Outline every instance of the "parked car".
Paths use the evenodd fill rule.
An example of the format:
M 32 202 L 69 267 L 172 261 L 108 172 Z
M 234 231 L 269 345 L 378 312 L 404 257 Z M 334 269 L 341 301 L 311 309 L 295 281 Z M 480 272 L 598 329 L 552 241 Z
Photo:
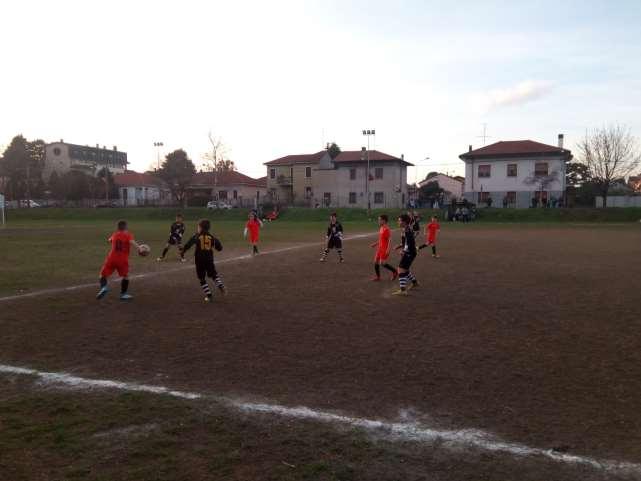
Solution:
M 231 205 L 223 201 L 211 201 L 207 203 L 207 209 L 211 210 L 218 209 L 222 209 L 226 210 L 233 209 Z

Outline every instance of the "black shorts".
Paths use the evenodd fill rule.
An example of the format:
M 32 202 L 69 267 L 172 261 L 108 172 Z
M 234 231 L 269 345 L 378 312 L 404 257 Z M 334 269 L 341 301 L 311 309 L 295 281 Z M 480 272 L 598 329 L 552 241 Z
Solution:
M 338 237 L 331 237 L 328 239 L 327 248 L 330 249 L 334 249 L 334 248 L 338 249 L 342 249 L 342 241 L 343 240 Z
M 170 245 L 181 245 L 182 241 L 182 240 L 180 237 L 176 236 L 170 236 L 167 242 Z
M 414 254 L 404 253 L 402 256 L 398 267 L 405 270 L 409 270 L 416 256 L 416 254 Z
M 207 276 L 213 279 L 217 278 L 217 272 L 214 263 L 206 264 L 200 264 L 196 263 L 196 271 L 198 279 L 202 280 L 206 279 Z

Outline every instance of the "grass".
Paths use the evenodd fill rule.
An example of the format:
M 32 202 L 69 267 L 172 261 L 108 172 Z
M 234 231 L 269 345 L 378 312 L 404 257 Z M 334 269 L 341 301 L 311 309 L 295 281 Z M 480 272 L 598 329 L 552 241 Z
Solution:
M 132 274 L 156 270 L 157 266 L 152 261 L 166 243 L 169 227 L 176 210 L 164 208 L 131 208 L 127 209 L 20 209 L 9 212 L 9 224 L 0 231 L 0 263 L 2 270 L 0 281 L 0 295 L 94 281 L 108 249 L 106 239 L 113 230 L 116 219 L 126 218 L 137 240 L 147 242 L 152 248 L 151 258 L 144 259 L 132 256 Z M 541 224 L 627 222 L 641 218 L 641 209 L 480 209 L 480 222 L 465 226 L 472 229 L 474 225 L 507 224 L 517 222 Z M 261 242 L 265 248 L 294 243 L 322 241 L 330 210 L 293 208 L 284 212 L 281 220 L 266 225 L 261 234 Z M 204 209 L 191 208 L 184 210 L 188 233 L 194 232 L 197 220 L 205 215 L 213 221 L 213 232 L 223 240 L 226 256 L 230 251 L 245 249 L 247 245 L 242 237 L 246 211 L 237 209 L 225 211 L 208 211 Z M 338 213 L 347 233 L 374 231 L 376 227 L 375 217 L 383 211 L 374 210 L 369 218 L 364 209 L 340 209 Z M 425 220 L 433 212 L 424 210 L 420 212 Z M 447 228 L 463 228 L 459 223 L 447 224 Z
M 83 218 L 80 212 L 70 217 L 51 217 L 44 219 L 16 221 L 4 229 L 0 229 L 0 264 L 2 271 L 0 278 L 0 295 L 15 294 L 48 287 L 57 287 L 95 281 L 109 247 L 106 240 L 115 227 L 112 220 Z M 136 274 L 158 270 L 159 266 L 154 261 L 167 240 L 171 217 L 161 220 L 138 219 L 130 216 L 130 228 L 138 241 L 148 243 L 152 249 L 150 257 L 142 258 L 131 254 L 131 273 Z M 324 235 L 325 222 L 299 222 L 279 221 L 266 224 L 262 231 L 261 242 L 265 249 L 303 242 L 319 242 L 319 247 Z M 244 253 L 248 246 L 242 235 L 244 226 L 244 220 L 213 219 L 213 232 L 222 240 L 224 247 L 222 258 L 233 252 Z M 352 233 L 375 229 L 373 222 L 347 222 L 345 228 Z M 186 217 L 187 233 L 193 233 L 199 216 L 190 212 Z M 174 260 L 176 250 L 167 259 Z
M 84 392 L 33 389 L 25 378 L 14 378 L 0 386 L 0 480 L 23 481 L 35 479 L 97 480 L 142 480 L 235 479 L 300 480 L 319 479 L 348 481 L 354 478 L 355 467 L 360 465 L 361 471 L 368 471 L 373 459 L 378 463 L 398 457 L 383 451 L 359 432 L 336 433 L 331 427 L 309 424 L 298 430 L 250 422 L 218 407 L 196 402 L 190 403 L 165 397 L 138 393 Z M 320 449 L 314 439 L 323 439 L 332 449 Z

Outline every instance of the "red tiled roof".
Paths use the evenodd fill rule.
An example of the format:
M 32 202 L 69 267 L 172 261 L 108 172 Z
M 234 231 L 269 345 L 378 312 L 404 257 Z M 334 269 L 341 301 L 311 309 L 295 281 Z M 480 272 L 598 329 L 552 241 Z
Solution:
M 358 150 L 356 151 L 344 151 L 339 154 L 333 161 L 337 163 L 346 162 L 359 162 L 363 160 L 363 150 Z M 381 162 L 390 161 L 396 161 L 403 162 L 408 165 L 413 165 L 400 158 L 392 156 L 388 154 L 375 150 L 369 150 L 369 157 L 370 161 L 377 161 Z
M 299 164 L 318 163 L 321 159 L 326 153 L 326 149 L 312 154 L 302 154 L 290 155 L 279 158 L 265 163 L 264 165 L 288 165 Z
M 213 172 L 200 172 L 195 174 L 191 182 L 191 186 L 202 185 L 213 185 L 215 181 L 218 186 L 224 186 L 245 185 L 255 187 L 266 187 L 266 177 L 262 179 L 255 179 L 236 171 L 227 171 L 223 172 L 219 172 L 216 180 Z
M 153 175 L 131 171 L 128 171 L 124 173 L 114 175 L 114 181 L 116 185 L 123 187 L 161 186 L 165 183 L 161 179 Z
M 463 153 L 458 157 L 464 160 L 467 159 L 481 158 L 502 157 L 531 155 L 554 154 L 571 156 L 571 154 L 569 150 L 550 145 L 528 140 L 522 140 L 518 141 L 502 141 L 468 152 Z

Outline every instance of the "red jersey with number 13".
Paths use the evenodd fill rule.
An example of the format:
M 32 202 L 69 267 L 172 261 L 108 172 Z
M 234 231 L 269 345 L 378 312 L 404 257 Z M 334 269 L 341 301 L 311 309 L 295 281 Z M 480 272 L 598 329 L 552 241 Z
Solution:
M 130 252 L 130 243 L 134 238 L 130 232 L 126 231 L 115 231 L 109 239 L 112 247 L 108 257 L 111 260 L 127 260 Z

